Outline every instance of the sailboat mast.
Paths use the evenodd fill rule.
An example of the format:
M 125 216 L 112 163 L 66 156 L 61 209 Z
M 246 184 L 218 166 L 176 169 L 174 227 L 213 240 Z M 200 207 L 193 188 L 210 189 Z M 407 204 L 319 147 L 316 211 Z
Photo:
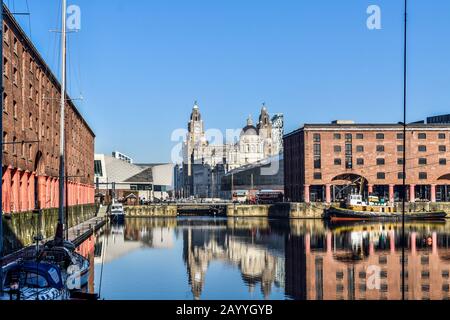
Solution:
M 65 157 L 65 113 L 66 91 L 66 0 L 62 0 L 62 21 L 61 44 L 62 51 L 61 72 L 61 80 L 60 123 L 60 152 L 59 157 L 60 157 L 59 180 L 59 201 L 58 216 L 57 239 L 62 240 L 63 238 L 64 218 L 64 203 L 65 173 L 65 163 L 64 165 Z

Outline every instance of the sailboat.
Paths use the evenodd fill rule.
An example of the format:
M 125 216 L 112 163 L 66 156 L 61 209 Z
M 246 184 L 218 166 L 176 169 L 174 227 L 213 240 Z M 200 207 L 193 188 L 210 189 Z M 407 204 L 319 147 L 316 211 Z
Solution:
M 62 0 L 62 21 L 61 44 L 62 53 L 61 82 L 60 121 L 60 152 L 59 156 L 60 160 L 59 177 L 59 196 L 58 219 L 54 240 L 47 242 L 39 252 L 37 258 L 37 262 L 51 263 L 58 266 L 61 270 L 63 278 L 69 290 L 78 290 L 87 285 L 90 263 L 88 259 L 75 252 L 76 247 L 64 237 L 64 224 L 65 217 L 64 213 L 65 187 L 65 116 L 66 90 L 66 42 L 67 38 L 66 21 L 66 13 L 67 7 L 66 0 Z M 72 285 L 68 284 L 72 281 Z

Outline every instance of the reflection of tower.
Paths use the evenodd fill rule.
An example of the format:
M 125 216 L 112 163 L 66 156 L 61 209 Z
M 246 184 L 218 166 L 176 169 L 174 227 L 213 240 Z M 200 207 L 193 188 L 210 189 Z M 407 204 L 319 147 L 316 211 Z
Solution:
M 305 243 L 305 239 L 303 235 L 299 236 L 291 235 L 286 237 L 285 254 L 285 289 L 286 295 L 295 300 L 306 300 L 307 294 L 306 289 L 306 266 Z
M 192 229 L 190 227 L 188 230 L 183 232 L 183 257 L 185 261 L 187 269 L 188 274 L 188 278 L 192 293 L 195 300 L 199 300 L 203 289 L 205 273 L 207 268 L 208 262 L 204 260 L 199 257 L 196 257 L 194 251 L 199 252 L 199 248 L 194 248 L 193 243 Z

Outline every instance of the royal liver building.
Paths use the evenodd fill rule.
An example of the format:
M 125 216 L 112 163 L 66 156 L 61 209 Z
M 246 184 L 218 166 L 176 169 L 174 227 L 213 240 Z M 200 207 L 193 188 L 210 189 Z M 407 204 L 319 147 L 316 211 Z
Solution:
M 215 141 L 222 137 L 222 143 L 212 143 L 208 141 L 199 107 L 195 102 L 188 124 L 188 132 L 183 145 L 183 164 L 175 167 L 175 191 L 177 197 L 217 198 L 221 196 L 220 183 L 222 178 L 228 171 L 280 154 L 283 146 L 283 114 L 277 114 L 271 119 L 265 105 L 263 104 L 257 124 L 254 123 L 250 115 L 245 126 L 239 130 L 230 130 L 221 133 L 221 137 L 213 136 Z

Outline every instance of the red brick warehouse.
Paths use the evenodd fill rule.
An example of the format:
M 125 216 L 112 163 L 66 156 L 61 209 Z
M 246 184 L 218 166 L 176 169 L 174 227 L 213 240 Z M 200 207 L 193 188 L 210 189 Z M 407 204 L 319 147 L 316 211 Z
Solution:
M 3 39 L 3 83 L 4 87 L 3 124 L 3 169 L 2 186 L 3 212 L 10 213 L 30 211 L 37 205 L 44 209 L 58 207 L 59 145 L 60 126 L 59 119 L 60 84 L 57 79 L 30 40 L 5 6 L 4 8 Z M 65 118 L 66 134 L 66 173 L 68 177 L 67 188 L 68 197 L 67 202 L 69 206 L 88 204 L 94 203 L 94 188 L 93 184 L 94 168 L 94 143 L 95 135 L 73 103 L 67 98 Z
M 396 124 L 357 124 L 345 121 L 341 122 L 337 121 L 330 124 L 308 124 L 284 137 L 284 158 L 285 196 L 291 201 L 320 202 L 331 202 L 343 200 L 349 192 L 361 192 L 366 195 L 375 194 L 391 202 L 400 201 L 403 179 L 403 126 Z M 417 123 L 408 125 L 406 136 L 406 182 L 408 186 L 407 195 L 409 201 L 450 202 L 450 167 L 449 163 L 450 135 L 450 124 Z

